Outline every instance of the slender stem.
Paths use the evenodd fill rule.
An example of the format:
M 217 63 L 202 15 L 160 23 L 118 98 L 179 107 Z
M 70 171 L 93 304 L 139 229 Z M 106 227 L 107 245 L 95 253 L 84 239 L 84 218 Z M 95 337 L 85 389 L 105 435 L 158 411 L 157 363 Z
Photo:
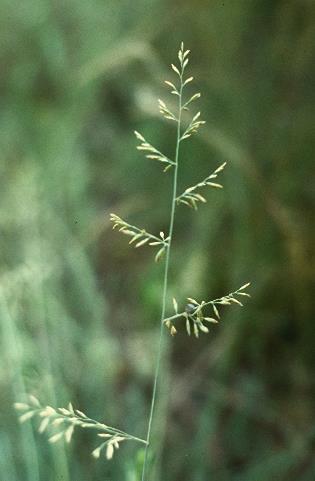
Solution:
M 144 458 L 141 481 L 146 481 L 146 473 L 151 435 L 153 418 L 157 391 L 158 381 L 160 370 L 164 326 L 163 321 L 165 316 L 167 295 L 170 254 L 171 244 L 172 240 L 175 215 L 177 188 L 178 166 L 181 131 L 182 97 L 183 84 L 182 79 L 183 71 L 180 78 L 179 107 L 178 105 L 179 111 L 177 125 L 177 133 L 175 157 L 175 165 L 173 181 L 173 190 L 170 219 L 169 232 L 169 238 L 166 255 L 162 302 L 162 306 L 158 350 L 156 362 L 153 388 L 150 411 L 146 441 L 147 442 L 145 450 Z
M 182 317 L 186 316 L 187 313 L 184 311 L 179 313 L 178 313 L 165 319 L 164 318 L 164 323 L 168 321 L 171 321 L 176 319 Z
M 126 438 L 127 440 L 131 440 L 139 442 L 144 444 L 147 445 L 147 441 L 140 438 L 136 437 L 132 435 L 127 435 Z

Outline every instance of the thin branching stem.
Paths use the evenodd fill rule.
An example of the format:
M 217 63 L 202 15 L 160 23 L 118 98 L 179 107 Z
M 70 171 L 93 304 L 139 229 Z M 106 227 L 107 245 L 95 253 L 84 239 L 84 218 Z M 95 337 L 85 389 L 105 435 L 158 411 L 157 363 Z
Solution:
M 170 220 L 168 241 L 168 245 L 166 251 L 166 256 L 163 287 L 162 306 L 158 350 L 156 362 L 153 388 L 150 411 L 146 441 L 146 443 L 141 481 L 145 481 L 146 477 L 148 458 L 149 448 L 151 439 L 152 425 L 154 413 L 160 369 L 162 349 L 164 325 L 163 321 L 165 316 L 168 285 L 168 279 L 170 259 L 171 242 L 172 242 L 176 205 L 178 168 L 181 133 L 182 100 L 183 86 L 183 70 L 180 76 L 180 85 L 178 107 L 177 132 L 175 156 L 175 164 L 173 180 L 173 189 Z
M 164 164 L 164 173 L 174 166 L 172 196 L 168 236 L 161 231 L 159 237 L 149 233 L 144 229 L 134 226 L 112 213 L 109 218 L 113 223 L 113 228 L 130 237 L 129 243 L 136 248 L 146 245 L 159 247 L 154 260 L 159 261 L 165 256 L 164 278 L 162 292 L 160 328 L 154 374 L 152 395 L 147 426 L 146 438 L 142 439 L 88 417 L 69 403 L 68 408 L 54 408 L 50 406 L 43 407 L 34 395 L 29 395 L 29 403 L 15 403 L 15 408 L 22 412 L 19 419 L 22 423 L 36 416 L 40 419 L 38 431 L 42 433 L 46 431 L 50 432 L 49 442 L 53 444 L 61 440 L 69 443 L 76 428 L 85 428 L 100 432 L 96 433 L 98 438 L 102 438 L 102 442 L 90 453 L 95 459 L 99 459 L 101 454 L 105 454 L 106 459 L 110 460 L 123 441 L 130 440 L 145 444 L 141 481 L 149 481 L 148 468 L 152 434 L 152 430 L 161 366 L 163 347 L 163 335 L 164 327 L 168 328 L 173 337 L 177 331 L 172 321 L 182 318 L 185 322 L 186 330 L 189 337 L 192 333 L 198 338 L 200 333 L 210 333 L 206 323 L 218 323 L 220 319 L 220 311 L 221 305 L 244 304 L 238 299 L 242 296 L 250 297 L 248 293 L 244 292 L 251 283 L 246 283 L 237 290 L 220 298 L 208 301 L 197 301 L 189 296 L 184 311 L 178 313 L 178 303 L 173 297 L 173 305 L 175 312 L 173 316 L 165 318 L 167 301 L 171 246 L 173 238 L 176 205 L 182 203 L 197 209 L 197 202 L 206 202 L 205 198 L 199 193 L 199 189 L 206 186 L 215 187 L 223 187 L 213 181 L 225 166 L 225 162 L 200 182 L 187 188 L 181 195 L 177 196 L 177 184 L 180 146 L 182 142 L 198 131 L 200 126 L 205 123 L 200 117 L 200 112 L 196 112 L 187 128 L 182 125 L 182 114 L 193 101 L 200 98 L 200 93 L 195 93 L 186 101 L 183 91 L 186 85 L 192 81 L 193 77 L 184 78 L 185 69 L 189 61 L 189 50 L 185 51 L 183 41 L 178 53 L 179 67 L 171 63 L 172 70 L 177 74 L 180 82 L 175 85 L 169 81 L 164 81 L 172 89 L 171 93 L 178 96 L 178 113 L 173 113 L 162 100 L 158 101 L 161 114 L 167 119 L 174 121 L 177 128 L 175 153 L 174 160 L 170 159 L 148 142 L 139 132 L 135 131 L 135 135 L 140 143 L 136 149 L 143 151 L 148 159 L 157 160 Z M 212 305 L 212 317 L 208 317 L 204 309 Z
M 228 301 L 232 299 L 233 301 L 234 296 L 239 293 L 240 289 L 230 293 L 225 296 L 218 298 L 212 300 L 207 302 L 204 301 L 198 305 L 195 306 L 195 311 L 190 312 L 190 316 L 195 314 L 202 309 L 210 305 L 222 304 L 226 304 L 226 302 L 221 302 L 225 300 L 227 300 Z M 186 311 L 182 311 L 184 312 L 178 312 L 172 316 L 168 317 L 163 320 L 164 323 L 177 319 L 181 317 L 186 317 L 187 315 Z M 247 293 L 242 295 L 246 295 L 249 297 Z

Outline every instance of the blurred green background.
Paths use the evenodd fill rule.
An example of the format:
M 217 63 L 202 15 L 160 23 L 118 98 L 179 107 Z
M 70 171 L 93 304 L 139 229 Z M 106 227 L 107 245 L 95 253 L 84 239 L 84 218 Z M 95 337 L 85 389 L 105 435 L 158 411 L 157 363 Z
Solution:
M 0 141 L 1 145 L 0 236 L 0 308 L 1 312 L 0 391 L 0 478 L 4 481 L 138 481 L 142 454 L 134 444 L 124 446 L 111 462 L 93 460 L 90 453 L 97 443 L 93 434 L 77 431 L 70 446 L 48 445 L 46 436 L 37 434 L 36 422 L 19 425 L 12 404 L 31 391 L 47 404 L 65 406 L 69 401 L 90 415 L 139 436 L 145 436 L 158 334 L 163 265 L 153 264 L 151 248 L 135 250 L 127 246 L 126 238 L 111 230 L 108 219 L 111 211 L 152 232 L 167 231 L 170 204 L 171 176 L 137 152 L 133 130 L 138 130 L 170 156 L 174 151 L 174 126 L 158 117 L 157 98 L 169 98 L 163 79 L 173 79 L 168 65 L 175 60 L 181 39 L 192 52 L 190 71 L 202 96 L 198 106 L 207 123 L 182 151 L 179 190 L 201 180 L 225 160 L 229 163 L 221 178 L 225 191 L 207 190 L 208 203 L 195 213 L 184 206 L 178 207 L 172 256 L 170 292 L 183 307 L 186 297 L 213 298 L 227 293 L 250 280 L 252 298 L 244 308 L 226 308 L 221 324 L 197 341 L 181 332 L 167 344 L 155 429 L 156 456 L 150 481 L 296 481 L 315 480 L 315 410 L 314 369 L 315 365 L 314 292 L 310 289 L 315 266 L 312 233 L 314 199 L 315 43 L 315 3 L 311 0 L 132 0 L 23 0 L 0 0 L 1 75 Z

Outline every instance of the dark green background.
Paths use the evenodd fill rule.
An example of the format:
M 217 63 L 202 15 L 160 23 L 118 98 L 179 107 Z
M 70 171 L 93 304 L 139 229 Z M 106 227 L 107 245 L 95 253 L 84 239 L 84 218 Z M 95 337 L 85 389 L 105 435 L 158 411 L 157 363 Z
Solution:
M 111 462 L 93 460 L 90 454 L 97 441 L 91 433 L 77 431 L 70 446 L 47 444 L 47 436 L 36 433 L 36 423 L 19 426 L 11 404 L 31 391 L 45 403 L 62 406 L 72 400 L 74 406 L 103 421 L 145 437 L 160 315 L 162 265 L 154 265 L 150 247 L 134 250 L 127 245 L 126 238 L 110 230 L 108 218 L 111 211 L 152 232 L 167 231 L 170 203 L 171 173 L 163 174 L 159 165 L 144 158 L 135 148 L 134 128 L 140 131 L 167 154 L 173 156 L 175 132 L 173 124 L 158 118 L 157 98 L 169 99 L 163 80 L 173 78 L 168 65 L 175 60 L 181 40 L 192 52 L 190 71 L 202 96 L 198 104 L 207 123 L 196 137 L 186 143 L 180 161 L 180 190 L 199 181 L 225 160 L 229 162 L 221 178 L 225 190 L 207 190 L 208 202 L 195 213 L 184 206 L 178 208 L 172 254 L 170 292 L 183 307 L 187 296 L 210 299 L 227 293 L 250 280 L 252 298 L 241 310 L 237 305 L 226 309 L 221 324 L 197 341 L 180 332 L 168 343 L 155 426 L 156 457 L 150 481 L 312 481 L 315 477 L 314 370 L 315 364 L 314 291 L 310 288 L 315 266 L 312 225 L 314 218 L 314 137 L 315 3 L 311 0 L 193 0 L 102 0 L 2 0 L 0 4 L 0 95 L 1 186 L 0 193 L 0 298 L 1 320 L 0 385 L 0 478 L 4 481 L 138 481 L 142 454 L 134 444 L 125 445 Z

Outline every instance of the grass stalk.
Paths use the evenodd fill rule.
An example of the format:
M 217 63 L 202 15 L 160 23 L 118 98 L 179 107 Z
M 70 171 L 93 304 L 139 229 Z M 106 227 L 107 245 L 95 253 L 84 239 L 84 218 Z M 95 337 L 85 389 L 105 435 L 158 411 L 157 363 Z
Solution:
M 160 327 L 154 373 L 152 394 L 147 425 L 146 439 L 139 438 L 111 426 L 99 422 L 89 417 L 81 411 L 74 409 L 70 401 L 68 408 L 54 408 L 50 406 L 44 407 L 34 395 L 29 395 L 27 403 L 15 403 L 15 408 L 21 412 L 19 419 L 22 423 L 34 417 L 39 418 L 40 422 L 38 430 L 42 434 L 46 429 L 49 433 L 49 442 L 53 444 L 61 440 L 69 443 L 76 428 L 89 428 L 100 432 L 95 434 L 103 440 L 91 453 L 95 459 L 99 459 L 101 454 L 105 456 L 107 460 L 111 460 L 115 452 L 123 441 L 133 441 L 145 444 L 144 457 L 142 466 L 141 481 L 149 481 L 149 454 L 152 450 L 152 428 L 155 414 L 161 366 L 164 352 L 164 327 L 168 328 L 170 334 L 174 336 L 177 331 L 173 322 L 180 319 L 185 321 L 185 327 L 188 335 L 194 334 L 198 338 L 200 333 L 206 334 L 211 332 L 205 323 L 217 323 L 221 320 L 219 310 L 224 305 L 236 304 L 242 306 L 241 299 L 250 295 L 245 291 L 250 283 L 245 284 L 235 291 L 217 299 L 206 301 L 198 301 L 188 296 L 184 310 L 179 311 L 177 301 L 173 297 L 173 306 L 175 314 L 166 318 L 171 248 L 172 244 L 175 218 L 176 204 L 183 204 L 197 210 L 199 203 L 205 203 L 206 199 L 198 192 L 207 186 L 217 188 L 222 188 L 221 184 L 213 182 L 226 166 L 225 162 L 208 175 L 194 185 L 187 187 L 181 195 L 177 197 L 177 183 L 181 142 L 195 134 L 205 122 L 200 119 L 200 112 L 192 114 L 190 122 L 184 126 L 182 120 L 182 112 L 188 110 L 191 103 L 200 98 L 201 93 L 195 93 L 187 99 L 183 94 L 185 86 L 193 80 L 192 76 L 184 78 L 185 69 L 189 61 L 189 50 L 185 50 L 183 42 L 178 53 L 179 67 L 171 63 L 172 69 L 178 77 L 176 84 L 168 80 L 164 81 L 171 89 L 171 94 L 178 96 L 178 108 L 174 114 L 162 100 L 158 100 L 160 113 L 167 119 L 175 122 L 177 133 L 174 159 L 171 160 L 144 138 L 139 132 L 135 131 L 135 135 L 139 143 L 137 149 L 143 152 L 146 158 L 162 163 L 164 172 L 174 168 L 169 227 L 167 235 L 161 231 L 158 236 L 151 234 L 144 229 L 130 224 L 114 213 L 110 214 L 110 219 L 113 223 L 113 228 L 125 235 L 131 237 L 130 243 L 136 248 L 146 245 L 158 248 L 155 257 L 156 263 L 165 257 L 164 277 L 162 291 Z M 44 319 L 47 312 L 42 312 Z M 207 316 L 210 309 L 211 317 Z M 40 298 L 44 295 L 42 291 Z M 47 370 L 51 367 L 49 363 Z
M 158 345 L 158 349 L 155 367 L 155 373 L 153 387 L 150 410 L 146 440 L 146 443 L 142 473 L 141 481 L 145 481 L 146 477 L 148 461 L 148 457 L 150 446 L 153 420 L 157 394 L 158 381 L 160 372 L 163 339 L 164 325 L 163 321 L 165 317 L 167 297 L 170 256 L 174 225 L 177 193 L 177 188 L 178 166 L 181 135 L 182 94 L 183 88 L 183 70 L 180 77 L 180 88 L 178 102 L 178 112 L 177 129 L 174 172 L 173 179 L 173 187 L 171 209 L 169 229 L 169 240 L 166 252 L 166 256 L 163 287 L 160 331 Z

